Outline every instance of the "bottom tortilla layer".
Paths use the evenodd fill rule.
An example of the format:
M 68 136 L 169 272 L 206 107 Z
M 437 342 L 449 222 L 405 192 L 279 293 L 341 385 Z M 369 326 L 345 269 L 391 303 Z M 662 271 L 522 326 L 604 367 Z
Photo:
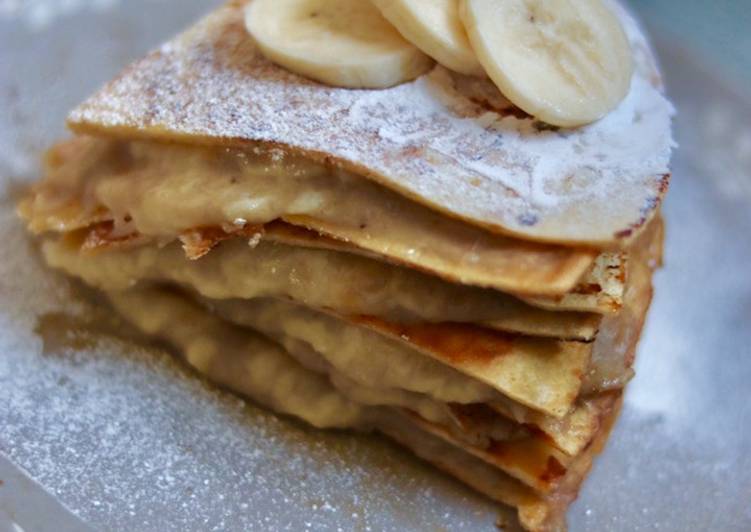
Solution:
M 354 401 L 336 389 L 326 377 L 301 365 L 278 344 L 249 329 L 233 325 L 207 311 L 184 294 L 165 289 L 150 288 L 110 294 L 110 300 L 122 315 L 145 333 L 169 344 L 176 349 L 187 363 L 216 383 L 248 397 L 281 413 L 295 416 L 317 427 L 332 427 L 379 431 L 396 440 L 419 456 L 496 501 L 516 508 L 521 525 L 528 530 L 541 531 L 565 529 L 564 512 L 575 497 L 595 455 L 600 451 L 615 420 L 620 406 L 620 393 L 603 417 L 600 429 L 592 442 L 568 464 L 564 476 L 556 482 L 554 488 L 543 494 L 500 470 L 468 446 L 429 430 L 429 423 L 416 420 L 416 415 L 394 407 L 370 406 Z

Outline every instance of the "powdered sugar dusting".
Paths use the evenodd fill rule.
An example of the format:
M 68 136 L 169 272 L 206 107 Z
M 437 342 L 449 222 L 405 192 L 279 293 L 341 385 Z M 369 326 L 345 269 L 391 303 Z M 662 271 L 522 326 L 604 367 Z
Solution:
M 612 181 L 626 168 L 639 176 L 658 175 L 670 172 L 667 163 L 673 140 L 664 133 L 670 129 L 670 113 L 661 108 L 667 103 L 654 91 L 653 86 L 640 76 L 635 76 L 628 96 L 619 107 L 601 120 L 574 133 L 542 128 L 532 120 L 490 111 L 474 116 L 465 116 L 474 111 L 465 105 L 458 109 L 455 102 L 463 103 L 462 96 L 455 88 L 451 72 L 440 68 L 412 83 L 398 87 L 390 94 L 375 92 L 357 100 L 348 114 L 362 129 L 377 128 L 378 137 L 396 144 L 421 146 L 456 161 L 461 161 L 464 167 L 504 185 L 516 196 L 526 198 L 533 209 L 555 209 L 560 201 L 583 201 L 592 196 L 607 198 Z M 558 184 L 563 176 L 578 175 L 587 180 L 564 197 L 560 193 Z M 404 102 L 395 114 L 392 98 Z M 640 126 L 640 135 L 635 137 L 631 124 Z M 597 179 L 586 179 L 588 173 Z
M 351 90 L 323 86 L 299 77 L 266 61 L 254 48 L 244 28 L 241 5 L 234 4 L 218 10 L 189 31 L 137 63 L 71 114 L 72 122 L 82 127 L 130 129 L 130 134 L 193 136 L 188 141 L 251 140 L 290 146 L 347 166 L 425 203 L 475 223 L 532 238 L 609 244 L 647 221 L 662 198 L 672 145 L 670 125 L 673 108 L 660 91 L 661 83 L 646 40 L 632 19 L 618 8 L 632 45 L 637 67 L 629 95 L 621 105 L 602 120 L 582 128 L 563 130 L 539 123 L 508 104 L 489 81 L 473 80 L 439 67 L 416 81 L 385 90 Z
M 116 4 L 119 0 L 0 0 L 0 18 L 18 18 L 25 22 L 35 31 L 43 30 L 56 21 L 59 17 L 72 14 L 79 10 L 90 7 L 99 10 L 103 10 L 111 7 Z

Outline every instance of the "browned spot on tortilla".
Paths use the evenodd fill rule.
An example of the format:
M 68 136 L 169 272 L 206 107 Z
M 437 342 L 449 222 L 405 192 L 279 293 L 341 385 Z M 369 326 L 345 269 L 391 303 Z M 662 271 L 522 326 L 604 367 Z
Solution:
M 495 359 L 508 353 L 512 350 L 516 335 L 479 327 L 468 324 L 448 322 L 407 325 L 390 323 L 370 316 L 358 316 L 351 319 L 356 322 L 400 337 L 414 346 L 427 350 L 451 364 L 456 364 L 469 361 L 490 363 Z
M 641 210 L 641 216 L 638 221 L 629 225 L 626 229 L 616 232 L 614 236 L 619 239 L 629 237 L 638 230 L 642 228 L 651 217 L 651 215 L 661 203 L 662 199 L 667 191 L 670 182 L 671 174 L 662 174 L 657 187 L 657 194 L 647 200 Z
M 196 228 L 185 231 L 179 235 L 179 239 L 188 259 L 195 260 L 205 255 L 221 242 L 228 239 L 239 237 L 253 237 L 254 235 L 263 233 L 263 225 L 245 225 L 229 228 L 224 228 L 219 226 L 201 227 Z
M 64 235 L 70 246 L 79 248 L 83 251 L 94 251 L 150 243 L 153 239 L 135 231 L 128 233 L 117 234 L 114 224 L 111 220 L 94 223 L 83 229 L 69 232 Z M 252 237 L 257 234 L 264 234 L 264 225 L 245 225 L 234 227 L 210 226 L 190 229 L 180 234 L 178 238 L 181 242 L 187 258 L 193 260 L 197 259 L 205 255 L 221 242 L 233 238 Z
M 148 240 L 137 232 L 126 233 L 119 235 L 115 233 L 114 221 L 103 221 L 90 226 L 87 231 L 80 246 L 81 251 L 91 251 L 103 248 L 121 247 L 138 243 L 146 240 Z
M 488 422 L 498 418 L 499 414 L 493 410 L 486 404 L 464 404 L 450 403 L 449 407 L 456 420 L 460 425 L 465 426 L 472 424 Z
M 539 427 L 531 423 L 520 423 L 520 427 L 521 426 L 529 433 L 531 437 L 542 440 L 547 444 L 553 447 L 559 448 L 558 446 L 553 438 Z
M 580 369 L 576 368 L 574 368 L 571 370 L 571 374 L 575 377 L 581 380 L 582 378 L 583 380 L 583 373 Z
M 487 98 L 483 98 L 476 95 L 467 95 L 467 99 L 479 107 L 484 111 L 491 111 L 503 117 L 512 116 L 519 119 L 528 119 L 532 116 L 521 109 L 507 102 L 502 106 L 496 105 Z
M 625 268 L 620 268 L 617 275 L 617 278 L 620 283 L 625 285 L 626 284 L 627 276 L 627 269 Z
M 601 292 L 603 287 L 598 283 L 582 283 L 578 284 L 572 292 L 578 294 L 596 294 Z
M 493 441 L 486 451 L 495 463 L 504 468 L 514 468 L 525 473 L 531 477 L 540 480 L 537 487 L 546 491 L 553 487 L 554 483 L 566 474 L 567 469 L 555 456 L 551 455 L 551 449 L 546 443 L 546 439 L 533 437 L 525 440 L 511 441 Z
M 422 148 L 414 145 L 409 145 L 402 150 L 401 154 L 406 157 L 418 157 L 422 155 L 426 151 Z
M 566 472 L 567 470 L 555 457 L 551 456 L 548 459 L 546 469 L 539 479 L 546 483 L 551 483 L 562 477 Z

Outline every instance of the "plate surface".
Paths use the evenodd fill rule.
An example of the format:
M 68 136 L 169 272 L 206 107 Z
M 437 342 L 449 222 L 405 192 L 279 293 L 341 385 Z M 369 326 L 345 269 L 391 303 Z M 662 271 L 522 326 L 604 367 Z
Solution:
M 11 2 L 0 0 L 0 240 L 4 245 L 0 269 L 0 470 L 0 530 L 54 530 L 79 518 L 94 529 L 143 530 L 491 530 L 497 515 L 492 505 L 378 437 L 311 431 L 294 421 L 280 419 L 202 382 L 158 349 L 141 347 L 82 296 L 80 287 L 45 269 L 12 209 L 24 185 L 36 178 L 41 150 L 62 134 L 66 111 L 136 57 L 195 19 L 213 3 L 200 0 L 69 1 L 29 0 L 27 10 L 15 11 Z M 609 445 L 571 511 L 570 524 L 573 531 L 692 530 L 748 531 L 751 521 L 751 95 L 731 90 L 673 43 L 657 42 L 671 93 L 679 111 L 675 126 L 680 148 L 675 156 L 673 184 L 664 210 L 668 225 L 666 267 L 656 276 L 656 295 L 623 414 Z M 41 501 L 35 514 L 22 504 L 26 492 Z M 76 10 L 65 14 L 48 10 L 55 4 Z

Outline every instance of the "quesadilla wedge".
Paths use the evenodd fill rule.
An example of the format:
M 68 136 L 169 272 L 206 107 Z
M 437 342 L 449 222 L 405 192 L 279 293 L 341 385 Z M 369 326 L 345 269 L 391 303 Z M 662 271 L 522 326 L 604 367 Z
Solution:
M 327 86 L 286 69 L 313 52 L 275 52 L 257 39 L 266 22 L 255 20 L 248 0 L 233 0 L 134 64 L 71 112 L 68 123 L 74 135 L 48 150 L 42 178 L 19 204 L 19 213 L 39 240 L 46 263 L 102 291 L 116 311 L 145 335 L 169 346 L 182 360 L 215 383 L 314 426 L 382 433 L 494 500 L 515 508 L 522 527 L 535 532 L 565 528 L 565 514 L 617 417 L 651 299 L 653 270 L 661 264 L 663 233 L 660 205 L 669 181 L 672 106 L 663 94 L 659 73 L 641 30 L 620 6 L 608 0 L 582 4 L 581 25 L 607 17 L 594 42 L 618 43 L 617 55 L 630 54 L 633 62 L 622 68 L 625 94 L 599 119 L 574 127 L 553 126 L 512 103 L 539 101 L 542 95 L 512 93 L 494 61 L 506 56 L 488 49 L 477 53 L 489 77 L 460 74 L 436 64 L 393 31 L 399 49 L 419 58 L 427 73 L 404 75 L 404 83 L 378 89 Z M 588 56 L 545 55 L 579 83 L 582 93 L 607 81 L 591 58 L 611 57 L 613 50 L 592 50 Z M 284 19 L 292 27 L 342 29 L 348 12 L 330 0 L 325 12 L 308 12 L 299 0 L 286 0 L 270 17 L 300 9 L 302 19 Z M 485 0 L 465 0 L 461 15 L 474 45 L 497 42 L 472 19 Z M 369 46 L 354 47 L 346 53 L 386 54 L 375 35 Z M 579 50 L 582 32 L 575 32 L 564 50 Z M 332 59 L 322 55 L 299 72 Z M 504 68 L 541 68 L 523 61 Z M 551 17 L 571 17 L 549 6 Z

